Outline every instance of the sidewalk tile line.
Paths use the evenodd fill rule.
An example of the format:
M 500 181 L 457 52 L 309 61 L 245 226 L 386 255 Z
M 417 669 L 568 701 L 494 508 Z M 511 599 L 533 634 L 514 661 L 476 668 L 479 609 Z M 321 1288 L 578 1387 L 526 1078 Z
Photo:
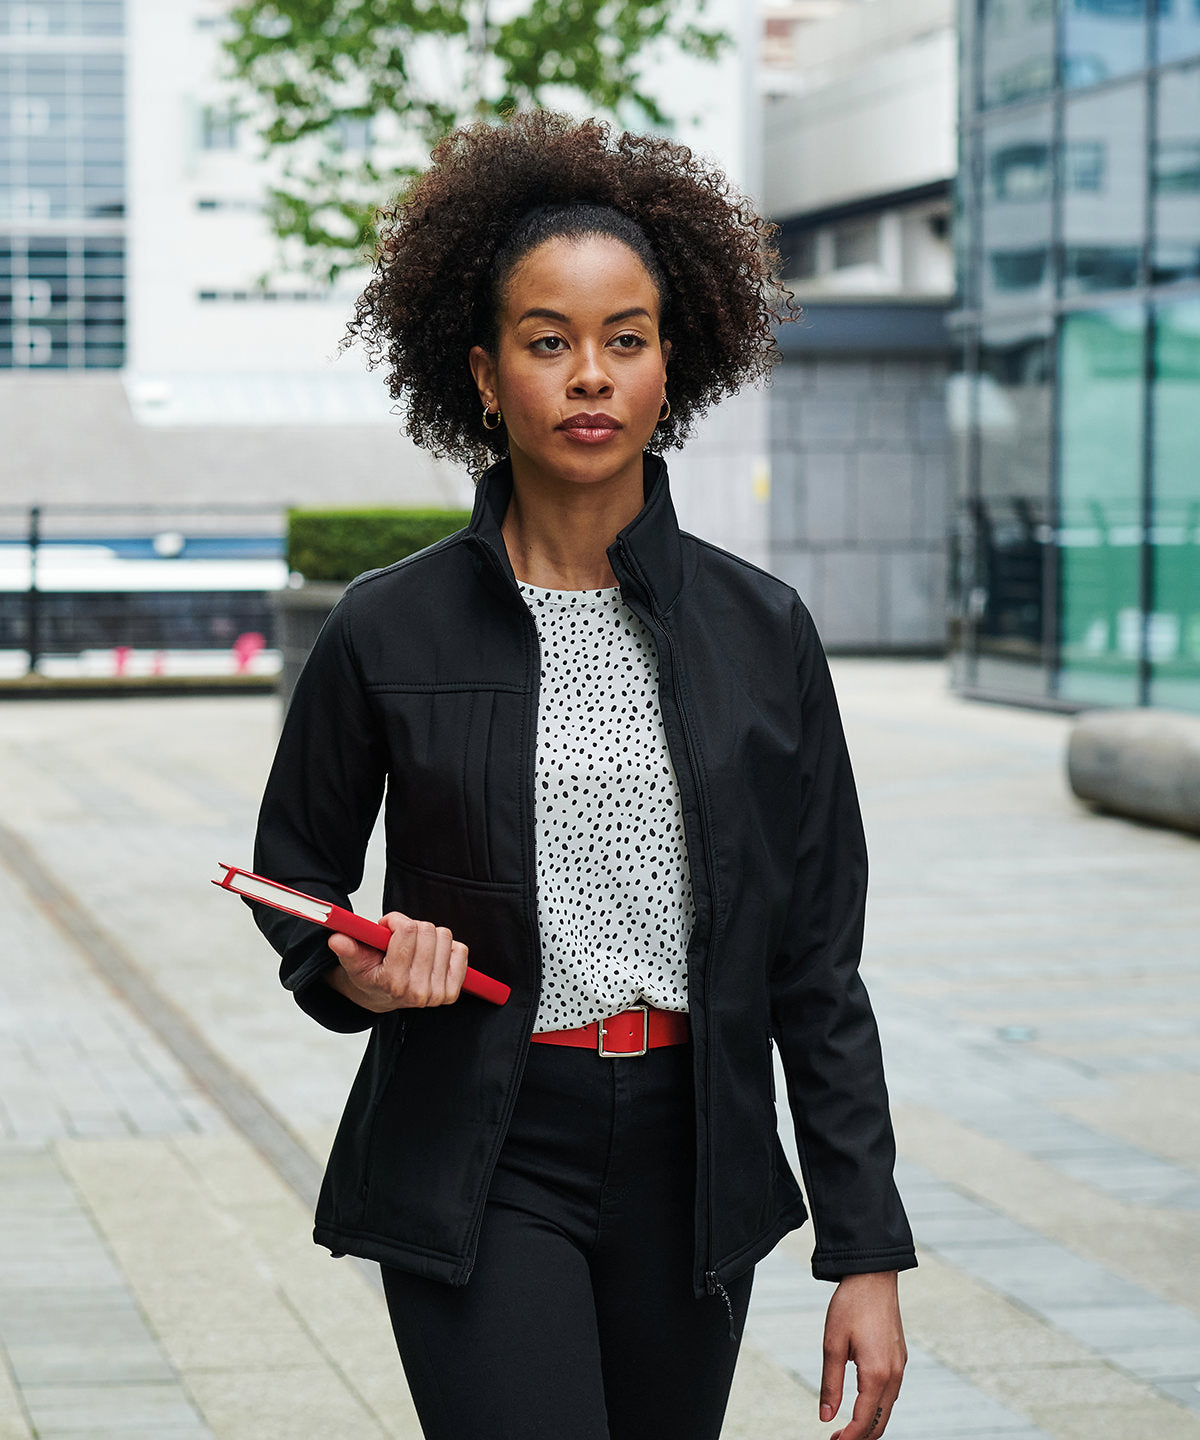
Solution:
M 172 1053 L 203 1094 L 207 1095 L 310 1208 L 314 1207 L 321 1180 L 321 1168 L 281 1118 L 258 1096 L 207 1042 L 192 1022 L 143 975 L 133 959 L 66 887 L 47 869 L 28 842 L 0 821 L 0 858 L 31 894 L 43 914 L 69 938 L 124 1001 Z
M 919 1243 L 957 1269 L 1013 1300 L 1045 1323 L 1063 1331 L 1118 1370 L 1157 1390 L 1163 1397 L 1200 1413 L 1200 1321 L 1180 1306 L 1174 1305 L 1127 1279 L 971 1197 L 918 1164 L 905 1160 L 897 1168 L 913 1200 L 910 1217 Z M 1142 1356 L 1132 1347 L 1131 1336 L 1144 1335 L 1147 1327 L 1192 1348 L 1192 1364 L 1184 1373 L 1160 1374 L 1153 1356 Z M 954 1218 L 969 1217 L 978 1227 L 969 1240 L 939 1239 L 937 1232 L 948 1211 L 958 1211 Z M 1114 1310 L 1138 1315 L 1123 1340 L 1104 1334 L 1104 1313 Z M 1193 1383 L 1193 1398 L 1183 1398 L 1177 1387 L 1180 1381 Z M 943 1215 L 927 1214 L 930 1198 L 942 1203 Z M 997 1234 L 994 1243 L 981 1242 L 980 1232 Z

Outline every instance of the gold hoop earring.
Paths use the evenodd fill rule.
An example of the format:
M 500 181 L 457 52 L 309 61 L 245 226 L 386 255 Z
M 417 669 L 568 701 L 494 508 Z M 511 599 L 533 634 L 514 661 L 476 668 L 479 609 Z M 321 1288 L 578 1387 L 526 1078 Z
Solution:
M 661 423 L 668 419 L 671 413 L 671 406 L 664 392 L 662 399 L 662 405 L 660 408 L 660 413 L 657 422 Z
M 499 408 L 493 413 L 486 403 L 483 409 L 483 424 L 485 429 L 493 431 L 499 428 L 502 422 L 502 417 Z M 494 416 L 494 423 L 489 424 L 489 418 Z

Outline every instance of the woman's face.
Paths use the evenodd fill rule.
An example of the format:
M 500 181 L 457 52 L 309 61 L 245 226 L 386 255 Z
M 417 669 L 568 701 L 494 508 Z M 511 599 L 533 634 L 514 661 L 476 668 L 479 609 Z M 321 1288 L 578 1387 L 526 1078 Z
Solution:
M 503 413 L 515 479 L 588 485 L 624 481 L 641 485 L 642 455 L 658 421 L 664 392 L 668 346 L 659 339 L 660 297 L 642 261 L 624 243 L 608 236 L 551 239 L 520 260 L 504 290 L 495 354 L 474 346 L 469 359 L 482 403 Z

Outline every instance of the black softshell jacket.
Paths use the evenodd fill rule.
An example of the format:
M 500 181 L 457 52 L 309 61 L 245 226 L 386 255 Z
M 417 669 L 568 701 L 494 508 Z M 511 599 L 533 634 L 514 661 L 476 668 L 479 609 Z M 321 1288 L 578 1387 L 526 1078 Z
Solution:
M 295 691 L 261 809 L 254 866 L 268 877 L 343 905 L 361 882 L 364 850 L 382 799 L 387 853 L 383 907 L 446 926 L 469 947 L 471 964 L 513 987 L 503 1008 L 466 995 L 452 1006 L 372 1015 L 338 994 L 321 977 L 333 961 L 324 930 L 257 905 L 256 919 L 282 957 L 281 980 L 310 1015 L 336 1031 L 372 1030 L 328 1163 L 313 1232 L 319 1244 L 458 1285 L 469 1280 L 488 1186 L 518 1090 L 540 992 L 534 788 L 540 657 L 534 622 L 519 594 L 499 529 L 513 484 L 505 461 L 482 477 L 468 529 L 351 585 L 322 631 Z M 646 457 L 646 504 L 607 552 L 624 597 L 656 642 L 665 730 L 680 789 L 696 916 L 688 957 L 697 1147 L 694 1286 L 699 1296 L 748 1268 L 805 1219 L 805 1205 L 777 1137 L 771 1042 L 780 1048 L 816 1238 L 813 1272 L 821 1278 L 915 1266 L 912 1237 L 893 1182 L 894 1147 L 874 1016 L 858 973 L 867 871 L 856 793 L 826 662 L 808 612 L 787 584 L 678 529 L 662 460 Z

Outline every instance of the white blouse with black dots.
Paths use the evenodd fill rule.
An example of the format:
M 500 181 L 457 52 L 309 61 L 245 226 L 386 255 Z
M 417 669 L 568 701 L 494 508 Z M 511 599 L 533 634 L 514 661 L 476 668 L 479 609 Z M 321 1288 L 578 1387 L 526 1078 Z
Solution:
M 551 591 L 521 583 L 520 590 L 533 615 L 542 647 L 536 766 L 537 867 L 543 984 L 534 1032 L 576 1027 L 642 1003 L 677 1012 L 688 1009 L 685 955 L 695 917 L 679 796 L 658 701 L 658 665 L 651 636 L 615 590 Z

